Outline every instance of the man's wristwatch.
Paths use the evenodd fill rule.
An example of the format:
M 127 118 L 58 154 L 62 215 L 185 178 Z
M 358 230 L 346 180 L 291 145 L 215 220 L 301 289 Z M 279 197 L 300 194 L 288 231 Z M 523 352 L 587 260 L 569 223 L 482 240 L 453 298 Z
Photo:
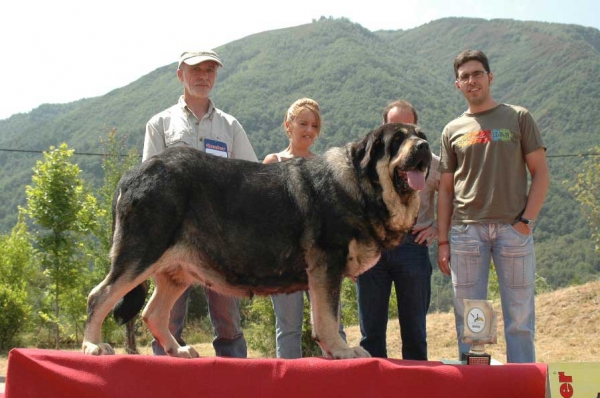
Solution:
M 517 219 L 517 222 L 521 222 L 525 224 L 529 227 L 530 230 L 533 230 L 536 224 L 536 221 L 527 219 L 521 216 Z

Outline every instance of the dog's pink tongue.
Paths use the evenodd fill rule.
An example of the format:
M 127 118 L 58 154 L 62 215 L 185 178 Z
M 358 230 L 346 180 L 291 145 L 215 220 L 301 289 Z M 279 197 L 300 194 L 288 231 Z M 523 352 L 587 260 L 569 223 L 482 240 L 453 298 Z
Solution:
M 425 173 L 420 171 L 412 170 L 413 171 L 408 171 L 407 174 L 408 183 L 411 188 L 415 190 L 423 190 L 425 187 Z

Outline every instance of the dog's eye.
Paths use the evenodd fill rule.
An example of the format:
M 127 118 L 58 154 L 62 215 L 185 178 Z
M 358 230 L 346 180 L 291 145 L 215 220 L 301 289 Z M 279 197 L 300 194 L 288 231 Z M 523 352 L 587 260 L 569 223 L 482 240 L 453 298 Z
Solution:
M 396 154 L 399 150 L 400 147 L 402 143 L 402 140 L 400 136 L 398 135 L 397 135 L 393 137 L 390 148 L 390 153 L 392 154 Z
M 419 137 L 428 141 L 427 137 L 426 136 L 423 132 L 419 131 L 417 131 L 417 134 Z

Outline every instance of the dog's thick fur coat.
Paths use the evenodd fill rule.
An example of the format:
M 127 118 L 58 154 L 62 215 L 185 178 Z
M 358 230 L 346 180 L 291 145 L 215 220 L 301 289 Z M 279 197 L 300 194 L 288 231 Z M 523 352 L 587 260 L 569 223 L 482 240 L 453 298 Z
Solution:
M 418 191 L 424 183 L 424 175 L 431 161 L 431 153 L 424 134 L 413 125 L 388 124 L 370 133 L 362 140 L 329 150 L 323 155 L 310 160 L 299 158 L 267 165 L 239 160 L 223 159 L 186 147 L 170 148 L 151 158 L 125 175 L 117 186 L 113 203 L 113 241 L 110 273 L 88 296 L 88 316 L 83 345 L 85 354 L 110 354 L 114 352 L 109 345 L 101 343 L 102 322 L 116 303 L 115 315 L 123 321 L 133 317 L 142 307 L 145 290 L 137 287 L 153 276 L 156 288 L 143 313 L 143 318 L 153 335 L 169 355 L 181 357 L 198 357 L 194 348 L 179 345 L 168 329 L 169 313 L 175 301 L 190 284 L 199 283 L 222 294 L 248 297 L 309 289 L 311 296 L 311 316 L 314 336 L 326 353 L 335 359 L 370 356 L 360 347 L 349 348 L 338 334 L 338 308 L 342 278 L 357 276 L 377 263 L 381 250 L 397 246 L 414 225 L 419 206 Z

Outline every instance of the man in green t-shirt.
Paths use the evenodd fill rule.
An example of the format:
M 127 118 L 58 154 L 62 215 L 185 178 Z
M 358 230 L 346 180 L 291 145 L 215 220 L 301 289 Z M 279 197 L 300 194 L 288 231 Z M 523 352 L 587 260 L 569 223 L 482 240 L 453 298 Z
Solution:
M 440 164 L 441 179 L 438 196 L 438 266 L 443 273 L 452 276 L 456 327 L 458 337 L 459 355 L 469 350 L 469 345 L 462 342 L 464 327 L 464 299 L 486 299 L 490 262 L 493 258 L 498 278 L 504 321 L 508 362 L 535 362 L 534 332 L 535 328 L 534 282 L 535 276 L 535 256 L 532 232 L 549 185 L 549 175 L 543 142 L 535 121 L 525 108 L 496 102 L 489 89 L 494 79 L 486 55 L 479 50 L 466 50 L 459 54 L 454 61 L 455 85 L 464 96 L 469 107 L 466 112 L 446 125 L 442 134 Z M 527 185 L 527 170 L 531 176 L 531 186 Z

